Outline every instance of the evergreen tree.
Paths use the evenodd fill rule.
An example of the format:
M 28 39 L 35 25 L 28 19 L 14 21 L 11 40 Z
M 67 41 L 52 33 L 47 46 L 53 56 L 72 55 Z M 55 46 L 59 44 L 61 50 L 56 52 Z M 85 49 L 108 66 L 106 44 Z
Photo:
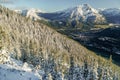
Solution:
M 84 68 L 83 72 L 84 70 L 83 76 L 85 80 L 87 80 L 89 69 L 88 68 L 88 64 L 86 60 L 84 62 Z
M 70 58 L 70 63 L 69 76 L 69 80 L 73 80 L 74 76 L 74 61 L 72 55 Z

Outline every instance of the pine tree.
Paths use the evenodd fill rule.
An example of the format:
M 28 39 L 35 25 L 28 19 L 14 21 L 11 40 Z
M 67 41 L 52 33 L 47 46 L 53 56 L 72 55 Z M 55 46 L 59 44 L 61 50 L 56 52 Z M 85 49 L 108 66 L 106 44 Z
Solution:
M 69 80 L 73 80 L 74 76 L 73 73 L 74 75 L 74 61 L 72 55 L 70 58 L 70 63 L 69 76 Z
M 88 74 L 89 73 L 88 70 L 89 72 L 88 65 L 88 64 L 86 60 L 84 62 L 84 71 L 83 76 L 85 80 L 87 80 Z

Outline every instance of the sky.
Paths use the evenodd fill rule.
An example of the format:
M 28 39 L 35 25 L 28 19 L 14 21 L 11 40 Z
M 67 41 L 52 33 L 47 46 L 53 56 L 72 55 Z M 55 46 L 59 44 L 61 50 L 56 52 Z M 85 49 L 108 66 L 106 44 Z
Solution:
M 120 0 L 4 0 L 6 1 L 0 0 L 0 4 L 12 9 L 25 9 L 34 8 L 39 9 L 46 12 L 53 12 L 61 10 L 72 7 L 84 4 L 86 4 L 86 3 L 92 6 L 93 7 L 98 9 L 99 8 L 120 8 Z

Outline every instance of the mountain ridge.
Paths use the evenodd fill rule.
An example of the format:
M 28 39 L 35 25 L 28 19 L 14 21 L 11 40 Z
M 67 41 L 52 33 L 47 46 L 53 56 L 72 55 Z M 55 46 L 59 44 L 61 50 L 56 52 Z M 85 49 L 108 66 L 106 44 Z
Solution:
M 65 23 L 65 20 L 75 21 L 75 20 L 83 22 L 89 22 L 93 23 L 96 22 L 97 24 L 97 21 L 100 21 L 101 23 L 105 21 L 104 17 L 100 14 L 99 13 L 96 9 L 92 8 L 91 6 L 87 4 L 82 4 L 84 5 L 80 5 L 72 8 L 69 8 L 65 10 L 53 13 L 49 13 L 45 14 L 45 13 L 39 15 L 47 19 L 49 19 L 53 21 L 55 20 L 56 21 L 64 21 Z
M 107 23 L 112 23 L 112 22 L 116 24 L 116 23 L 120 23 L 120 22 L 115 22 L 119 19 L 115 19 L 114 17 L 116 16 L 119 17 L 120 9 L 118 8 L 110 8 L 100 9 L 96 9 L 92 7 L 88 4 L 82 4 L 84 5 L 79 5 L 74 7 L 59 11 L 53 12 L 47 13 L 49 12 L 44 12 L 40 10 L 40 12 L 36 13 L 34 10 L 34 16 L 33 14 L 29 14 L 29 17 L 34 18 L 36 19 L 34 20 L 44 20 L 44 19 L 52 21 L 58 21 L 61 23 L 59 24 L 64 24 L 65 20 L 70 20 L 70 22 L 76 20 L 79 22 L 79 21 L 82 22 L 93 22 L 91 23 L 95 22 L 101 24 L 98 22 L 104 23 L 109 22 Z M 26 10 L 23 10 L 23 11 L 24 14 L 21 15 L 25 16 L 25 14 Z M 110 19 L 114 18 L 113 20 Z M 27 13 L 26 14 L 27 16 Z M 112 18 L 109 18 L 110 17 Z

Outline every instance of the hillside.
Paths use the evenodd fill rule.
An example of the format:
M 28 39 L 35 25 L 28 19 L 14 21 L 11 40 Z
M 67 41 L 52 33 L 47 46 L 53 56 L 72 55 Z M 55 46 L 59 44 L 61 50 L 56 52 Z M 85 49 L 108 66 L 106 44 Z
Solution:
M 50 80 L 64 80 L 64 79 L 71 80 L 105 80 L 109 79 L 114 80 L 118 80 L 119 78 L 119 72 L 120 68 L 117 66 L 113 64 L 111 59 L 108 61 L 100 57 L 99 57 L 92 52 L 88 50 L 76 42 L 68 38 L 64 35 L 59 34 L 59 33 L 45 25 L 41 23 L 35 22 L 28 18 L 23 17 L 15 12 L 1 6 L 0 7 L 0 17 L 1 37 L 1 47 L 6 50 L 10 53 L 14 53 L 12 54 L 12 58 L 19 60 L 21 60 L 23 63 L 26 62 L 33 65 L 34 67 L 38 67 L 39 65 L 39 70 L 43 70 L 45 73 L 44 75 L 40 75 L 42 76 L 42 80 L 49 80 L 48 77 L 49 73 L 52 77 L 52 79 Z M 0 66 L 2 64 L 1 62 Z

